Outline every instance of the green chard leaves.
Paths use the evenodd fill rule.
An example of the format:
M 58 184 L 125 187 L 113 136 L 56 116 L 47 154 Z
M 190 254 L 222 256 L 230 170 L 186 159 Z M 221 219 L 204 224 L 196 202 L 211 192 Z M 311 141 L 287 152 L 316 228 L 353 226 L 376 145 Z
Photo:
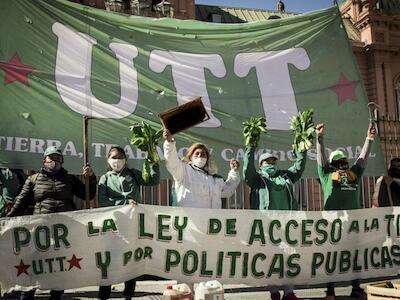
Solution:
M 292 144 L 292 149 L 294 153 L 304 152 L 304 151 L 308 150 L 312 147 L 313 143 L 314 134 L 315 128 L 314 130 L 313 115 L 313 109 L 309 109 L 299 114 L 290 121 L 290 127 L 293 131 L 295 136 L 293 146 Z
M 242 123 L 244 126 L 243 130 L 244 140 L 246 146 L 248 145 L 252 146 L 257 147 L 259 142 L 261 133 L 265 133 L 267 132 L 266 123 L 266 119 L 261 117 L 257 118 L 251 118 L 249 120 Z
M 163 133 L 163 129 L 156 131 L 149 125 L 146 122 L 142 121 L 142 123 L 136 123 L 131 126 L 130 129 L 132 133 L 131 144 L 139 149 L 148 153 L 143 165 L 142 172 L 142 177 L 144 182 L 148 182 L 150 178 L 150 168 L 152 164 L 160 163 L 160 158 L 157 152 L 157 146 L 161 139 Z

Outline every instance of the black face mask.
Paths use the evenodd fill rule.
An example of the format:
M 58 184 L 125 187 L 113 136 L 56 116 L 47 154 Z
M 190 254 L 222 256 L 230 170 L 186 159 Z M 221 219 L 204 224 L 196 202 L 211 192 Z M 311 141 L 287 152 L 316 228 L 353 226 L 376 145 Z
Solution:
M 332 165 L 335 168 L 341 170 L 345 170 L 349 169 L 349 165 L 348 162 L 338 161 L 337 162 L 333 162 Z
M 388 175 L 394 178 L 400 178 L 400 169 L 394 167 L 390 167 L 388 171 Z

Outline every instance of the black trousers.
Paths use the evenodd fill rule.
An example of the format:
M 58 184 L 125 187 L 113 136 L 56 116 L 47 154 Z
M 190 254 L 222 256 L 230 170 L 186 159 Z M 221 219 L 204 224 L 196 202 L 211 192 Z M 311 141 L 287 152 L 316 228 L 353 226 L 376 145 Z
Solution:
M 330 295 L 334 294 L 334 287 L 335 287 L 334 283 L 328 283 L 327 286 L 327 294 Z M 360 288 L 360 281 L 359 279 L 355 279 L 351 281 L 352 285 L 352 289 L 356 289 L 356 290 Z
M 124 282 L 125 286 L 123 293 L 124 296 L 127 297 L 133 297 L 136 285 L 136 281 L 135 279 L 131 279 L 131 280 Z M 107 286 L 100 286 L 99 289 L 98 298 L 102 300 L 109 299 L 111 295 L 111 285 Z

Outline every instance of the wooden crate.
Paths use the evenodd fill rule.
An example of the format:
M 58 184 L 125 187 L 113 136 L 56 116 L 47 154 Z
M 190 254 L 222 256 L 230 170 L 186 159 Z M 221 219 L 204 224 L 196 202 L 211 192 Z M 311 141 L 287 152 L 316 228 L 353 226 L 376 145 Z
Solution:
M 400 284 L 398 283 L 393 283 L 389 281 L 384 281 L 386 282 L 380 282 L 367 285 L 367 294 L 368 300 L 381 300 L 398 299 L 400 300 Z M 393 286 L 393 288 L 388 287 L 391 283 Z
M 201 97 L 197 97 L 197 98 L 186 103 L 181 105 L 158 114 L 159 118 L 160 118 L 164 128 L 168 129 L 172 135 L 189 128 L 200 123 L 210 119 L 210 118 L 202 102 Z

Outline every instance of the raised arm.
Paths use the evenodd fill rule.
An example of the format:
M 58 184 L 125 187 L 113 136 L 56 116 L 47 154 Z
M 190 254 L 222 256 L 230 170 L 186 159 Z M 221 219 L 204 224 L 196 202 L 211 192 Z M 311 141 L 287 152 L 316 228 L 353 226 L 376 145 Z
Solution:
M 233 195 L 240 182 L 240 175 L 238 171 L 239 166 L 239 162 L 236 160 L 232 159 L 230 162 L 230 166 L 231 168 L 227 178 L 222 189 L 222 196 L 223 198 L 227 198 Z
M 371 206 L 372 208 L 379 207 L 379 200 L 382 196 L 386 199 L 388 198 L 388 194 L 386 189 L 382 187 L 382 183 L 385 181 L 384 176 L 382 176 L 378 178 L 375 184 L 374 191 L 374 193 L 372 197 L 372 204 Z
M 324 124 L 318 124 L 315 129 L 317 141 L 316 145 L 317 155 L 317 162 L 319 166 L 325 166 L 328 162 L 325 151 L 324 140 L 323 142 L 324 128 Z
M 375 127 L 370 124 L 368 128 L 367 135 L 363 147 L 359 156 L 356 162 L 357 165 L 365 170 L 369 156 L 376 132 Z
M 246 146 L 246 150 L 244 158 L 243 174 L 245 182 L 251 187 L 257 187 L 261 185 L 262 184 L 262 180 L 261 176 L 257 171 L 254 164 L 254 153 L 256 148 L 253 146 Z
M 173 138 L 169 131 L 166 128 L 163 135 L 165 139 L 164 146 L 164 155 L 166 163 L 166 167 L 170 174 L 173 176 L 174 180 L 179 181 L 179 182 L 183 181 L 185 171 L 185 167 L 183 162 L 179 159 L 177 152 L 176 146 Z
M 302 152 L 296 153 L 296 160 L 294 164 L 288 169 L 288 176 L 293 183 L 299 180 L 300 179 L 305 168 L 307 156 L 307 152 L 306 151 Z

